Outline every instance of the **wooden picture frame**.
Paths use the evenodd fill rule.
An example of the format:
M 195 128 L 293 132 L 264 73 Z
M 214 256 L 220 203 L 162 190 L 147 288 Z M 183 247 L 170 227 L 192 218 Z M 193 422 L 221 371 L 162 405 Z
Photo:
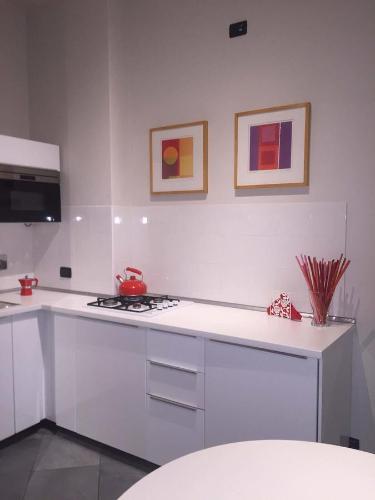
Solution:
M 150 129 L 149 141 L 150 153 L 150 190 L 152 195 L 194 193 L 207 193 L 208 189 L 208 121 L 198 121 L 194 122 L 160 127 Z
M 307 102 L 274 107 L 235 113 L 235 148 L 234 185 L 235 189 L 298 187 L 309 186 L 309 160 L 311 104 Z

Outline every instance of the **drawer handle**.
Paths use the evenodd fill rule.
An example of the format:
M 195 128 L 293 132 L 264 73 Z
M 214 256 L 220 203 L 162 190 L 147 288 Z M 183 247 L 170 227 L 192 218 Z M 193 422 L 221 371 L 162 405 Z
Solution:
M 288 353 L 281 351 L 274 350 L 266 348 L 259 347 L 248 345 L 233 342 L 215 339 L 209 339 L 210 343 L 211 342 L 222 344 L 239 347 L 266 352 L 295 358 L 308 360 L 307 356 L 290 353 Z
M 192 334 L 185 333 L 179 332 L 162 330 L 154 328 L 153 328 L 148 329 L 153 332 L 161 333 L 165 334 L 176 335 L 184 337 L 188 337 L 196 339 L 198 338 L 196 335 Z
M 185 367 L 174 365 L 158 361 L 152 360 L 148 360 L 151 365 L 159 366 L 184 372 L 197 375 L 199 371 Z
M 183 408 L 193 411 L 197 411 L 198 407 L 184 403 L 173 400 L 163 397 L 154 394 L 148 393 L 149 397 L 154 400 L 172 405 Z

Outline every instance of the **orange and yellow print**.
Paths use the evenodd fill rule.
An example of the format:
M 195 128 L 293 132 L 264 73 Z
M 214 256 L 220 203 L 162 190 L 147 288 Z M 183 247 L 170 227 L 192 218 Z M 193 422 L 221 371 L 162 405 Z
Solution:
M 162 178 L 164 179 L 193 177 L 193 137 L 187 137 L 185 138 L 162 140 Z

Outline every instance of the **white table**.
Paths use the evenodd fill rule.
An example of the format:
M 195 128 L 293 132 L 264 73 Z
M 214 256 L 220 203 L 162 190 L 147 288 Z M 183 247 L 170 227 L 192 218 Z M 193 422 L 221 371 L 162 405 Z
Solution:
M 190 454 L 169 463 L 145 477 L 121 496 L 119 500 L 272 500 L 340 499 L 375 500 L 375 455 L 368 453 L 336 446 L 317 443 L 293 441 L 270 441 L 252 441 L 235 443 L 214 447 Z

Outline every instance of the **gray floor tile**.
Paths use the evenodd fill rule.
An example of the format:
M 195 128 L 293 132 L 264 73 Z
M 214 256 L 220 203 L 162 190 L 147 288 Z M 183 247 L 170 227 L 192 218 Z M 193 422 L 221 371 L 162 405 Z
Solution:
M 0 474 L 0 499 L 5 500 L 23 500 L 27 485 L 31 475 L 31 471 L 20 470 L 15 472 L 4 474 Z
M 116 500 L 117 498 L 134 484 L 145 476 L 147 472 L 133 465 L 128 464 L 106 456 L 101 456 L 99 487 L 99 500 Z
M 32 469 L 37 458 L 43 439 L 41 435 L 34 434 L 24 438 L 20 441 L 11 444 L 4 448 L 0 449 L 0 474 L 7 474 L 19 471 L 28 471 Z
M 90 466 L 88 467 L 79 467 L 60 469 L 35 471 L 29 483 L 24 500 L 98 500 L 99 466 Z
M 39 457 L 34 470 L 45 470 L 76 467 L 91 466 L 95 466 L 99 465 L 100 454 L 89 447 L 80 444 L 73 439 L 69 439 L 57 433 L 49 442 Z

